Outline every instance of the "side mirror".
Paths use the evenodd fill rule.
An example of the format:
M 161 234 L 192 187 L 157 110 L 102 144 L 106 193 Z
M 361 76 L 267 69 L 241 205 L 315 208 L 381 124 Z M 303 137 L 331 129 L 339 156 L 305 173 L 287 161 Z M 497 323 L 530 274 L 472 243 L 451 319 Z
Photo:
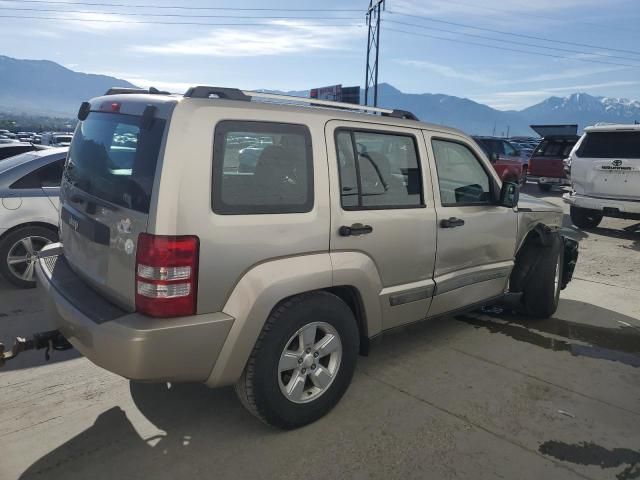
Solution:
M 517 183 L 509 182 L 504 182 L 501 189 L 500 196 L 498 204 L 505 207 L 512 208 L 516 207 L 518 203 L 519 197 L 519 186 Z
M 489 157 L 491 162 L 492 163 L 496 163 L 499 159 L 499 154 L 494 152 L 495 153 L 491 153 Z

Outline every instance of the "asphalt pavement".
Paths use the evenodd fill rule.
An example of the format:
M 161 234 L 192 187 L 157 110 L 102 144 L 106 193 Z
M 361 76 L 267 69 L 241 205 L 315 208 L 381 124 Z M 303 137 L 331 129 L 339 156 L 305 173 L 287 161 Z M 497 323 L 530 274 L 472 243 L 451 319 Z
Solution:
M 243 409 L 230 388 L 211 390 L 199 384 L 148 384 L 131 382 L 101 369 L 73 351 L 56 354 L 46 363 L 42 351 L 25 355 L 0 372 L 0 479 L 121 479 L 232 478 L 325 479 L 329 478 L 512 479 L 640 479 L 640 234 L 632 230 L 633 222 L 605 219 L 600 227 L 586 232 L 572 228 L 566 216 L 567 233 L 580 240 L 580 257 L 573 282 L 562 293 L 558 313 L 548 320 L 533 321 L 495 308 L 436 320 L 386 334 L 359 363 L 352 385 L 339 405 L 322 420 L 296 431 L 282 432 L 263 425 Z M 6 343 L 15 335 L 45 330 L 50 326 L 43 316 L 39 290 L 18 290 L 0 282 L 0 340 Z M 560 191 L 539 194 L 532 184 L 525 189 L 561 205 Z

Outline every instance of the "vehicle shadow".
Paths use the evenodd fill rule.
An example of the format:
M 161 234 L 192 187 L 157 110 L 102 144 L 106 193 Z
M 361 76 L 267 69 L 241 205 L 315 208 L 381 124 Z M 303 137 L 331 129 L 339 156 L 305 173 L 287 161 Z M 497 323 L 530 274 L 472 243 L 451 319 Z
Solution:
M 289 478 L 293 476 L 292 451 L 299 458 L 325 455 L 318 462 L 334 462 L 335 451 L 318 448 L 319 444 L 358 443 L 358 449 L 382 448 L 351 432 L 385 412 L 388 406 L 378 406 L 374 395 L 359 382 L 367 373 L 406 361 L 431 349 L 446 348 L 457 335 L 469 335 L 471 329 L 508 337 L 517 349 L 520 341 L 535 345 L 542 349 L 572 356 L 585 356 L 605 362 L 615 362 L 640 367 L 640 322 L 636 319 L 584 302 L 563 299 L 557 315 L 545 321 L 532 322 L 518 315 L 497 309 L 480 311 L 454 317 L 444 317 L 394 330 L 374 346 L 369 357 L 361 358 L 354 384 L 339 406 L 327 418 L 299 430 L 284 432 L 266 426 L 244 410 L 231 388 L 212 390 L 201 384 L 154 384 L 130 382 L 131 397 L 140 414 L 165 434 L 142 438 L 120 406 L 111 408 L 98 415 L 93 425 L 35 462 L 21 475 L 21 479 L 43 478 L 52 479 L 111 479 L 240 478 Z M 602 325 L 576 323 L 579 318 L 599 319 Z
M 36 462 L 23 473 L 20 478 L 74 479 L 111 480 L 116 478 L 129 479 L 162 479 L 189 478 L 178 473 L 189 470 L 190 474 L 201 472 L 193 478 L 205 478 L 204 471 L 215 472 L 216 458 L 229 456 L 232 450 L 238 450 L 248 443 L 258 443 L 266 437 L 279 433 L 253 418 L 240 404 L 231 388 L 212 390 L 201 384 L 155 384 L 130 382 L 131 397 L 142 414 L 158 428 L 167 433 L 145 438 L 140 436 L 121 407 L 113 407 L 99 415 L 92 426 Z

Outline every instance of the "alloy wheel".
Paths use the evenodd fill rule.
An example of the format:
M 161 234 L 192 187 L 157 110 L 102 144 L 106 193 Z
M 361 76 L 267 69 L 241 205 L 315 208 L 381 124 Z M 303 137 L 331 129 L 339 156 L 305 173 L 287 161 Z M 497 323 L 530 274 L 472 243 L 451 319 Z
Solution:
M 38 252 L 45 246 L 51 243 L 51 240 L 40 236 L 30 236 L 19 240 L 10 248 L 6 259 L 9 271 L 17 278 L 24 281 L 31 282 L 35 280 L 35 269 Z
M 323 322 L 313 322 L 302 327 L 288 340 L 281 355 L 278 366 L 278 381 L 282 394 L 293 403 L 306 403 L 315 400 L 328 390 L 336 377 L 340 366 L 342 355 L 342 344 L 338 332 L 330 324 Z

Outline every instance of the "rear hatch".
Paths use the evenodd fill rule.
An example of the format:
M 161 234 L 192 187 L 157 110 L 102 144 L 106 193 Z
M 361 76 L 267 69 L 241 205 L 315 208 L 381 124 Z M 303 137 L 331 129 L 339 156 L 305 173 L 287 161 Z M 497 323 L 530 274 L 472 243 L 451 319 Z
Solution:
M 608 198 L 635 200 L 640 200 L 640 129 L 631 128 L 627 130 L 621 129 L 614 131 L 594 131 L 588 132 L 575 153 L 576 157 L 572 164 L 572 179 L 576 185 L 576 190 L 585 195 Z
M 65 257 L 74 271 L 95 289 L 122 308 L 132 312 L 135 308 L 135 275 L 136 247 L 139 233 L 146 231 L 157 168 L 162 152 L 170 110 L 167 105 L 149 106 L 148 101 L 119 101 L 110 99 L 106 102 L 99 102 L 96 109 L 95 99 L 88 117 L 77 125 L 69 153 L 61 190 L 61 211 L 60 234 Z M 150 108 L 153 115 L 150 122 L 142 118 L 142 110 Z
M 567 158 L 579 138 L 577 134 L 578 125 L 531 125 L 530 127 L 544 138 L 535 149 L 529 161 L 529 174 L 533 176 L 556 178 L 565 178 L 565 174 L 563 160 Z

